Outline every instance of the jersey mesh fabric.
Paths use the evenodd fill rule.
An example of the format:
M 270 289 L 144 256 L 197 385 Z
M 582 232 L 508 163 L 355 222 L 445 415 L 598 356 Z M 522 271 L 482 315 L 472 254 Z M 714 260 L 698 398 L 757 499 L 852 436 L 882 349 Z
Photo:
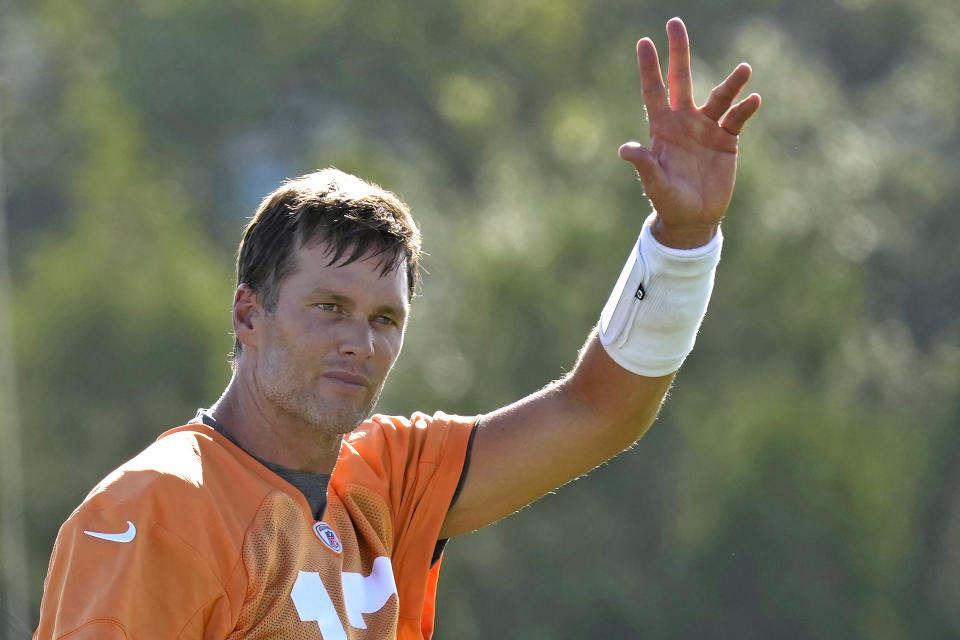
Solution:
M 358 536 L 365 538 L 376 538 L 384 541 L 388 545 L 392 547 L 393 533 L 391 522 L 383 499 L 365 487 L 359 486 L 352 488 L 349 494 L 343 497 L 343 502 L 355 513 L 369 514 L 367 518 L 351 520 L 348 511 L 341 505 L 332 505 L 324 516 L 337 532 L 354 528 Z M 375 550 L 372 546 L 365 546 L 360 549 L 359 564 L 364 567 L 370 567 L 376 555 L 392 555 L 392 549 Z
M 351 640 L 420 640 L 431 637 L 438 564 L 431 569 L 430 558 L 460 475 L 474 419 L 416 414 L 410 419 L 376 416 L 346 438 L 331 480 L 324 520 L 337 544 L 322 541 L 304 496 L 208 426 L 192 424 L 169 431 L 144 452 L 106 478 L 62 526 L 50 563 L 36 638 L 96 638 L 99 629 L 119 638 L 201 638 L 318 640 L 337 636 Z M 87 536 L 86 531 L 117 531 L 126 520 L 137 524 L 136 539 L 126 544 Z M 318 619 L 319 601 L 302 596 L 318 594 L 333 604 L 333 612 Z M 292 592 L 302 586 L 299 603 Z
M 231 638 L 253 638 L 288 637 L 292 640 L 309 640 L 316 637 L 314 631 L 305 625 L 291 624 L 297 620 L 295 610 L 293 621 L 286 600 L 297 576 L 296 567 L 302 566 L 308 554 L 303 540 L 300 509 L 295 502 L 281 494 L 270 496 L 265 502 L 243 547 L 243 561 L 249 576 L 248 586 L 242 610 Z

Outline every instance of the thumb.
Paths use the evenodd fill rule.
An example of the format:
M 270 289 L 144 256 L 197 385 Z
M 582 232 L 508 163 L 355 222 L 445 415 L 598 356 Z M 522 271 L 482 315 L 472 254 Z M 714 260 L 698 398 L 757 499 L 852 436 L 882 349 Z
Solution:
M 644 185 L 646 191 L 656 191 L 663 181 L 664 177 L 663 172 L 655 156 L 644 146 L 636 142 L 628 142 L 620 146 L 618 151 L 619 157 L 631 163 L 634 167 Z

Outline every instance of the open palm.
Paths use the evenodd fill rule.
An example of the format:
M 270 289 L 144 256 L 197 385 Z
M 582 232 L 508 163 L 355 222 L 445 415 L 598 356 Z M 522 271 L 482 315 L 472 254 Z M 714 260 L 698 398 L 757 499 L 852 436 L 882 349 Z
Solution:
M 704 104 L 697 108 L 693 98 L 689 40 L 685 26 L 679 18 L 673 18 L 666 24 L 669 41 L 668 88 L 663 82 L 656 47 L 648 37 L 637 43 L 638 64 L 650 128 L 649 148 L 633 141 L 622 145 L 619 151 L 621 157 L 633 164 L 658 215 L 653 231 L 658 240 L 670 246 L 688 248 L 704 244 L 712 237 L 730 202 L 735 181 L 738 137 L 744 125 L 760 106 L 760 95 L 752 94 L 738 103 L 733 102 L 743 89 L 751 75 L 751 67 L 743 62 L 721 83 L 715 87 Z

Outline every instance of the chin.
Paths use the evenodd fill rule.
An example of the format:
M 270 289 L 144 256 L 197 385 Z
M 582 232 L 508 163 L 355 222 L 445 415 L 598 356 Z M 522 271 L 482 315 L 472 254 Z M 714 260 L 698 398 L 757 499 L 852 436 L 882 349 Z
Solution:
M 304 394 L 288 395 L 280 399 L 279 403 L 286 412 L 313 427 L 316 431 L 330 435 L 343 435 L 352 431 L 371 416 L 379 395 L 379 387 L 376 393 L 366 398 L 349 398 L 339 394 Z
M 330 405 L 312 407 L 302 416 L 304 420 L 318 430 L 330 435 L 344 435 L 355 429 L 373 414 L 373 403 L 364 408 L 353 407 L 349 408 L 344 407 L 340 410 L 331 410 Z

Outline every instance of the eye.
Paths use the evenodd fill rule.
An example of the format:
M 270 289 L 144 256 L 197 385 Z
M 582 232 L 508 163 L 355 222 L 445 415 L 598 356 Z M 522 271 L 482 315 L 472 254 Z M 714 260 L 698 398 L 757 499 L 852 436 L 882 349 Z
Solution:
M 388 326 L 394 326 L 398 323 L 392 318 L 388 316 L 381 315 L 375 317 L 374 320 L 376 323 Z
M 335 303 L 318 303 L 314 305 L 314 306 L 322 311 L 331 312 L 337 312 L 340 310 L 340 306 Z

